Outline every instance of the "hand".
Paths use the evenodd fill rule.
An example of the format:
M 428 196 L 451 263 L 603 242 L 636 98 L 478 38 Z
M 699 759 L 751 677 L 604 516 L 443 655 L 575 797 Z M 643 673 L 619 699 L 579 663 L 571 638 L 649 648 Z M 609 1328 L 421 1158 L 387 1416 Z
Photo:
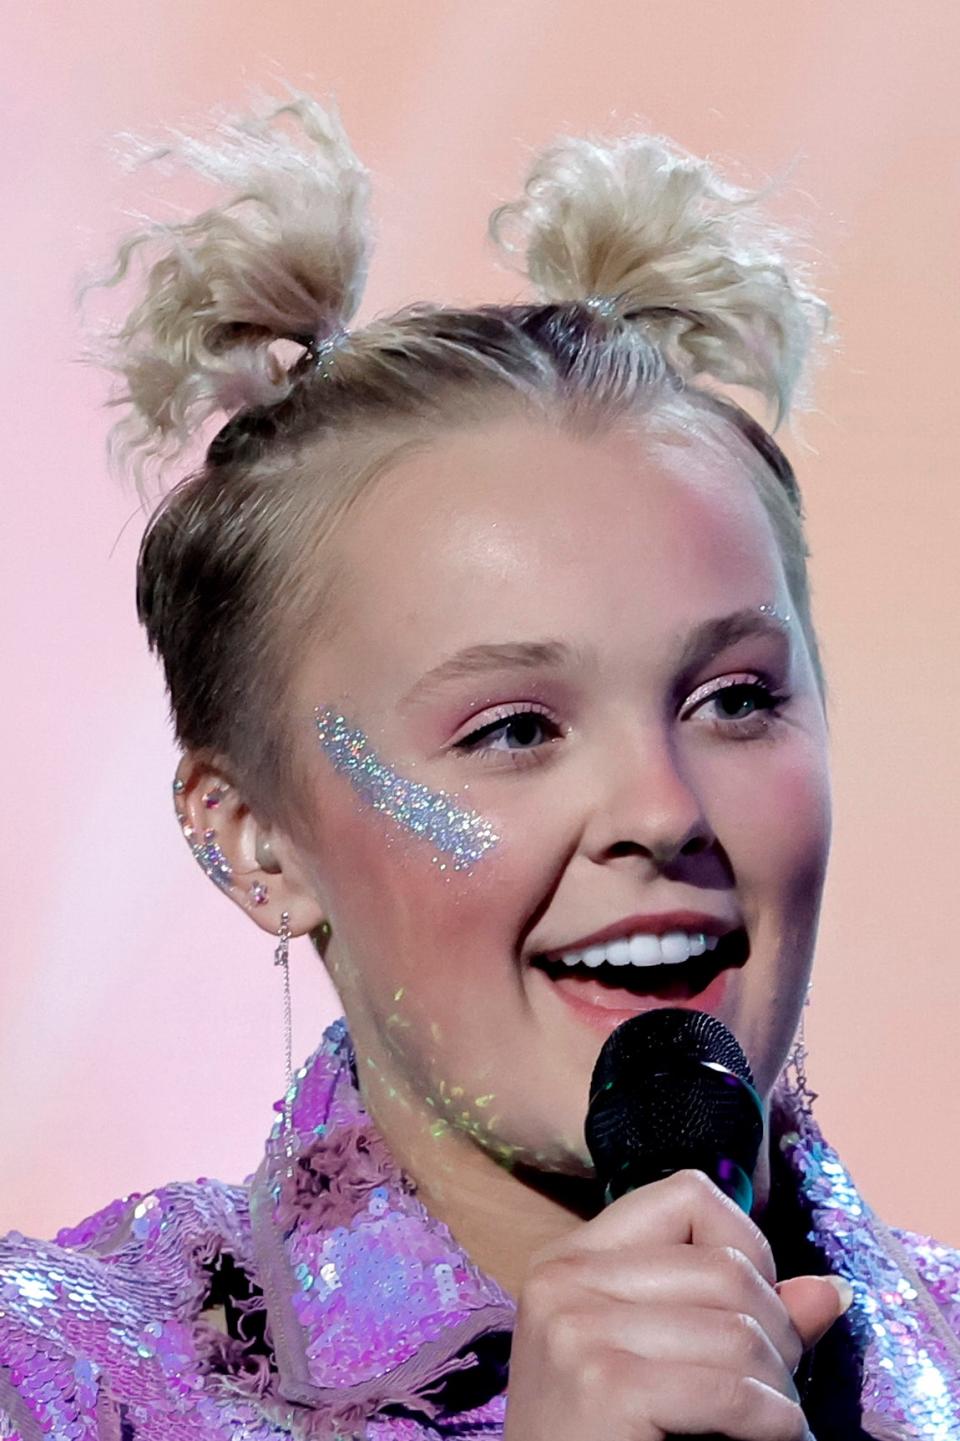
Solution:
M 771 1249 L 759 1228 L 700 1171 L 686 1170 L 620 1197 L 595 1218 L 535 1256 L 520 1293 L 511 1359 L 504 1441 L 662 1441 L 669 1435 L 708 1436 L 718 1432 L 734 1441 L 811 1441 L 792 1377 L 804 1351 L 815 1343 L 845 1309 L 835 1284 L 823 1277 L 792 1278 L 777 1289 Z

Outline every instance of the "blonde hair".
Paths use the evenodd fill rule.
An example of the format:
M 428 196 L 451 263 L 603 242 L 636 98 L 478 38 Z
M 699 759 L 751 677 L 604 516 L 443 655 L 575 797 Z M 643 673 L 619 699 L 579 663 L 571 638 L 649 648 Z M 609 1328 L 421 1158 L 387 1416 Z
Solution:
M 143 259 L 143 295 L 101 353 L 122 384 L 113 402 L 126 410 L 111 435 L 114 450 L 145 487 L 149 475 L 173 465 L 213 414 L 229 415 L 197 470 L 166 493 L 148 524 L 138 566 L 138 611 L 152 647 L 163 660 L 178 739 L 184 747 L 228 756 L 256 806 L 270 814 L 292 795 L 291 750 L 282 720 L 297 627 L 329 621 L 337 558 L 328 543 L 349 504 L 402 452 L 451 427 L 483 422 L 499 404 L 591 431 L 625 416 L 683 418 L 756 458 L 749 471 L 773 523 L 791 592 L 820 675 L 809 605 L 801 500 L 790 466 L 769 433 L 716 387 L 746 386 L 770 403 L 776 423 L 786 416 L 812 333 L 823 328 L 825 308 L 784 260 L 782 243 L 748 194 L 661 138 L 639 135 L 613 142 L 568 138 L 545 150 L 533 165 L 522 198 L 493 214 L 492 233 L 523 265 L 540 298 L 527 303 L 458 310 L 423 303 L 347 332 L 362 295 L 369 254 L 368 181 L 333 112 L 297 93 L 262 116 L 224 124 L 209 144 L 181 136 L 162 150 L 234 192 L 225 203 L 179 224 L 146 226 L 123 241 L 105 284 L 118 284 Z M 283 359 L 280 341 L 297 342 L 294 360 Z

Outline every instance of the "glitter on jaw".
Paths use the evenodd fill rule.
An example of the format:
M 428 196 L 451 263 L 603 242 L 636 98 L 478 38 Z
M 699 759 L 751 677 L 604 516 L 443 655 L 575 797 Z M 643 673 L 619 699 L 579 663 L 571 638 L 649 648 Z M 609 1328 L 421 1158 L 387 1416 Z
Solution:
M 322 748 L 337 771 L 346 776 L 357 793 L 377 811 L 393 820 L 406 830 L 430 843 L 440 855 L 452 857 L 452 870 L 466 871 L 500 840 L 489 822 L 477 813 L 459 808 L 453 795 L 401 777 L 382 762 L 361 730 L 351 728 L 346 719 L 331 708 L 317 708 L 316 715 L 317 734 Z M 445 871 L 448 867 L 435 856 L 439 871 Z

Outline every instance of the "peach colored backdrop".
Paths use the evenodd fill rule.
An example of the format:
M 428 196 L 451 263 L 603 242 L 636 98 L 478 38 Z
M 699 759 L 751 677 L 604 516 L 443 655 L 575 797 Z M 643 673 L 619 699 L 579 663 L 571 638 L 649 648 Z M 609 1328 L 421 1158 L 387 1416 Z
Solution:
M 817 609 L 831 685 L 838 830 L 807 1035 L 821 1122 L 886 1218 L 960 1244 L 960 1025 L 958 554 L 960 550 L 956 427 L 958 132 L 954 63 L 960 41 L 960 12 L 952 0 L 806 0 L 802 6 L 755 1 L 639 0 L 336 0 L 136 0 L 49 0 L 8 13 L 4 28 L 5 466 L 2 547 L 5 841 L 0 871 L 7 939 L 0 985 L 0 1225 L 46 1234 L 120 1193 L 202 1173 L 240 1180 L 256 1163 L 282 1077 L 279 979 L 266 941 L 197 873 L 172 820 L 168 786 L 174 765 L 160 682 L 134 623 L 132 577 L 140 518 L 104 469 L 103 381 L 73 361 L 81 343 L 71 297 L 77 271 L 106 252 L 126 209 L 153 208 L 164 191 L 152 176 L 122 176 L 108 154 L 114 133 L 198 121 L 211 105 L 239 106 L 255 86 L 276 90 L 283 78 L 338 99 L 356 146 L 374 171 L 381 238 L 364 313 L 425 297 L 454 301 L 514 294 L 515 281 L 494 268 L 483 230 L 490 206 L 516 191 L 529 149 L 561 130 L 622 130 L 639 121 L 699 151 L 733 159 L 754 179 L 796 167 L 778 205 L 804 218 L 842 334 L 793 450 L 808 500 Z M 304 945 L 294 963 L 296 1053 L 307 1055 L 336 1004 Z

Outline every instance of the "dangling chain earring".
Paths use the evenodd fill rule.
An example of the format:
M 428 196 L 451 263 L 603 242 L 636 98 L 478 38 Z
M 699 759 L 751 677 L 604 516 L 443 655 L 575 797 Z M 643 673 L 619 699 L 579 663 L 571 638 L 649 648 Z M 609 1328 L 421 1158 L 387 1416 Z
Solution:
M 806 1071 L 808 1052 L 805 1040 L 805 1018 L 806 1010 L 809 1005 L 812 992 L 812 983 L 807 989 L 797 1035 L 787 1062 L 787 1069 L 793 1071 L 795 1079 L 795 1089 L 803 1109 L 807 1115 L 811 1115 L 813 1102 L 817 1099 L 818 1093 L 812 1091 L 809 1086 Z
M 291 937 L 288 911 L 281 914 L 277 945 L 274 952 L 274 964 L 283 967 L 283 1015 L 286 1085 L 283 1106 L 283 1124 L 285 1151 L 287 1159 L 287 1176 L 292 1172 L 293 1135 L 292 1128 L 293 1086 L 292 1045 L 292 1012 L 289 973 L 289 944 Z

